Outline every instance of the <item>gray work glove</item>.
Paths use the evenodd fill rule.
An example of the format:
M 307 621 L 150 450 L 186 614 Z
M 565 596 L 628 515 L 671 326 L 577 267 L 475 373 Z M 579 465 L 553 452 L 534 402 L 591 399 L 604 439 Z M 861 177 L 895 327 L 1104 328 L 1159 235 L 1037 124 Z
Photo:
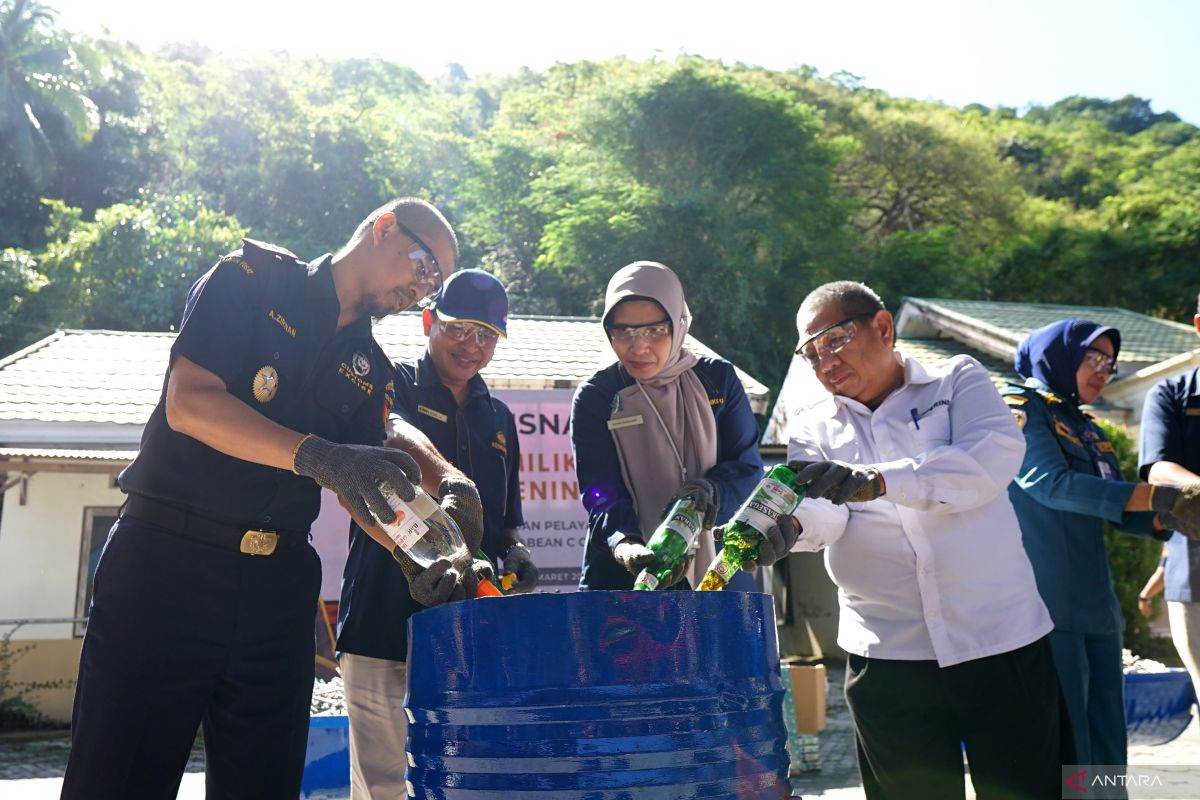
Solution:
M 640 540 L 627 537 L 616 544 L 612 551 L 613 557 L 619 564 L 636 577 L 653 559 L 654 553 Z
M 880 472 L 874 467 L 835 461 L 818 461 L 814 462 L 789 462 L 788 466 L 797 471 L 795 482 L 807 484 L 806 491 L 807 496 L 827 499 L 836 504 L 843 504 L 847 502 L 866 502 L 880 497 L 884 491 L 884 483 Z
M 702 516 L 704 528 L 710 528 L 714 525 L 719 508 L 719 489 L 713 481 L 707 479 L 699 478 L 686 481 L 672 495 L 663 511 L 664 517 L 678 500 L 684 497 L 690 497 L 695 503 Z
M 352 515 L 363 520 L 375 519 L 388 523 L 394 522 L 396 516 L 379 487 L 382 483 L 389 485 L 403 501 L 410 501 L 416 496 L 413 486 L 421 480 L 420 468 L 410 455 L 392 447 L 346 444 L 336 444 L 316 436 L 307 436 L 297 447 L 294 457 L 293 470 L 296 474 L 309 477 L 321 486 L 332 490 L 344 501 Z
M 440 559 L 432 564 L 429 568 L 422 570 L 397 546 L 392 552 L 393 556 L 400 564 L 408 580 L 410 596 L 423 606 L 432 607 L 474 596 L 474 584 L 478 581 L 472 576 L 465 576 L 456 569 L 448 559 Z
M 445 477 L 439 485 L 440 506 L 455 521 L 463 535 L 469 552 L 474 553 L 480 549 L 484 531 L 483 512 L 479 494 L 475 484 L 466 478 L 454 477 Z
M 789 514 L 782 516 L 768 529 L 759 545 L 759 557 L 757 562 L 752 561 L 744 562 L 742 566 L 743 570 L 750 571 L 759 566 L 769 566 L 782 558 L 786 557 L 797 540 L 801 531 L 799 522 Z M 713 536 L 716 541 L 722 541 L 725 525 L 713 529 Z
M 1200 481 L 1179 486 L 1153 485 L 1150 500 L 1151 510 L 1158 512 L 1163 523 L 1182 533 L 1190 539 L 1200 539 Z
M 523 544 L 517 543 L 512 546 L 502 558 L 503 572 L 516 574 L 516 582 L 511 589 L 511 593 L 529 593 L 535 589 L 539 580 L 539 571 L 532 559 L 530 552 Z

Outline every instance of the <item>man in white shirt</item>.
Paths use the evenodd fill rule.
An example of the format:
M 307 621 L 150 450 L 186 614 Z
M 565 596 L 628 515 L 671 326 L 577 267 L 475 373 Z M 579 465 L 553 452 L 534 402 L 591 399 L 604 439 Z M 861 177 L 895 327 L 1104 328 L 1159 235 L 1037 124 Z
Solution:
M 1073 758 L 1069 727 L 1060 722 L 1061 700 L 1048 639 L 1053 624 L 1040 598 L 1006 489 L 1021 464 L 1025 445 L 1022 433 L 980 363 L 963 354 L 927 368 L 896 350 L 894 322 L 877 294 L 864 284 L 842 281 L 817 287 L 799 310 L 800 353 L 828 394 L 792 417 L 789 430 L 788 460 L 801 463 L 810 498 L 795 513 L 803 530 L 793 550 L 824 550 L 827 569 L 839 589 L 839 643 L 848 654 L 845 692 L 854 724 L 860 769 L 867 798 L 963 797 L 962 751 L 965 745 L 973 784 L 981 797 L 1060 797 L 1061 767 Z

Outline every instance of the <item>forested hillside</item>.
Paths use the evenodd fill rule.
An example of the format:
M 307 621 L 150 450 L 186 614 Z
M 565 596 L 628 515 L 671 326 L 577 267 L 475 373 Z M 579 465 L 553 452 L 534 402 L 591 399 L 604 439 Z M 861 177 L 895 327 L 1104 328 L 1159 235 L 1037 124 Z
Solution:
M 166 330 L 176 323 L 188 285 L 245 235 L 278 243 L 310 258 L 338 248 L 364 214 L 395 194 L 417 194 L 438 203 L 457 227 L 464 245 L 463 264 L 491 269 L 508 283 L 517 313 L 593 314 L 611 272 L 635 258 L 665 261 L 683 275 L 701 339 L 776 389 L 795 343 L 794 311 L 807 290 L 835 277 L 866 280 L 893 305 L 907 295 L 1119 305 L 1173 319 L 1190 320 L 1200 282 L 1200 142 L 1197 128 L 1141 98 L 1067 98 L 1047 108 L 958 108 L 888 96 L 847 75 L 821 76 L 805 68 L 782 73 L 685 57 L 669 62 L 584 62 L 500 76 L 469 76 L 454 65 L 434 81 L 396 63 L 373 60 L 326 61 L 308 54 L 252 59 L 183 45 L 149 54 L 121 41 L 75 37 L 34 1 L 0 1 L 0 356 L 62 327 Z

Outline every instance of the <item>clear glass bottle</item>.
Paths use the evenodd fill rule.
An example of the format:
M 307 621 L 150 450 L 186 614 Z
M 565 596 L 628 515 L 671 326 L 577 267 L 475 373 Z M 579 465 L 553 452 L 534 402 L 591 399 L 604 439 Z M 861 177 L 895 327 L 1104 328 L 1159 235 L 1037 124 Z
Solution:
M 776 465 L 761 481 L 724 529 L 723 548 L 712 561 L 697 591 L 722 590 L 745 561 L 757 561 L 759 546 L 765 537 L 765 533 L 780 517 L 793 511 L 804 496 L 804 486 L 793 484 L 797 473 L 785 465 Z
M 381 484 L 380 488 L 397 518 L 392 522 L 377 521 L 390 538 L 420 567 L 427 568 L 440 559 L 447 559 L 461 575 L 472 569 L 473 557 L 457 524 L 421 486 L 414 486 L 416 497 L 410 502 L 403 501 L 390 486 Z M 490 581 L 481 577 L 476 593 L 476 597 L 495 596 L 501 594 Z
M 636 578 L 633 588 L 637 590 L 655 590 L 676 568 L 680 562 L 688 559 L 692 546 L 703 527 L 702 515 L 693 498 L 684 496 L 675 503 L 649 539 L 646 546 L 655 553 L 653 559 Z

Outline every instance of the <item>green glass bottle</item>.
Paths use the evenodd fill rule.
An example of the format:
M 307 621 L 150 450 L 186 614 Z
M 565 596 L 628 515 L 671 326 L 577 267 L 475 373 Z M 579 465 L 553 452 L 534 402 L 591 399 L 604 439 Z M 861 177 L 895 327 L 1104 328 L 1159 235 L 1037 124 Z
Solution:
M 655 553 L 653 560 L 638 575 L 633 588 L 637 590 L 654 590 L 674 571 L 680 562 L 687 560 L 692 545 L 703 526 L 702 514 L 691 497 L 684 497 L 675 502 L 646 545 Z
M 760 545 L 768 529 L 784 514 L 791 514 L 805 494 L 803 485 L 794 485 L 796 472 L 785 465 L 776 465 L 761 481 L 724 529 L 723 548 L 710 565 L 698 589 L 698 591 L 722 590 L 745 561 L 757 561 Z

